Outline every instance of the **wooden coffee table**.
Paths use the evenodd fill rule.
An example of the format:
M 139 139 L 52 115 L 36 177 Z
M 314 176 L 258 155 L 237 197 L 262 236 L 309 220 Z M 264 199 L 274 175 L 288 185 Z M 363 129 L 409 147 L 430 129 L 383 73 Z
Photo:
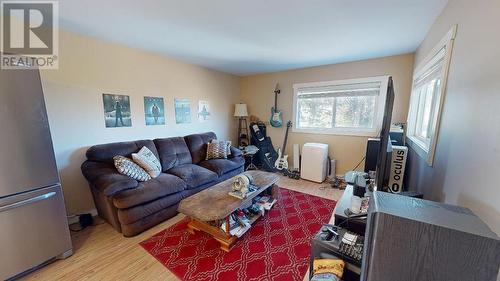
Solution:
M 259 189 L 244 199 L 238 199 L 227 194 L 232 190 L 233 177 L 229 179 L 182 200 L 178 208 L 179 212 L 184 214 L 191 219 L 188 225 L 188 230 L 191 234 L 195 231 L 203 231 L 214 237 L 221 245 L 221 249 L 228 252 L 237 239 L 237 237 L 230 234 L 229 227 L 229 216 L 243 205 L 247 205 L 251 203 L 252 199 L 260 194 L 267 194 L 275 198 L 278 194 L 277 188 L 275 184 L 278 180 L 278 176 L 272 173 L 254 170 L 243 172 L 253 178 L 253 186 Z M 257 215 L 252 218 L 250 224 L 254 223 L 261 215 Z M 224 222 L 226 226 L 225 230 L 220 229 Z

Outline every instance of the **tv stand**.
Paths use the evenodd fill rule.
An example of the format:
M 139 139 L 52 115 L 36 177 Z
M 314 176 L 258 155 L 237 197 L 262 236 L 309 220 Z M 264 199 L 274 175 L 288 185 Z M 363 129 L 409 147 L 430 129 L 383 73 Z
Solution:
M 345 214 L 345 210 L 349 208 L 351 204 L 351 200 L 353 192 L 353 186 L 348 184 L 341 198 L 337 203 L 334 213 L 334 223 L 336 226 L 340 226 L 348 230 L 358 234 L 364 236 L 366 228 L 366 219 L 351 219 Z
M 359 281 L 361 272 L 361 263 L 347 261 L 346 259 L 342 258 L 340 253 L 338 253 L 332 245 L 330 241 L 324 241 L 319 238 L 319 233 L 311 240 L 311 257 L 309 274 L 311 279 L 313 275 L 313 260 L 316 258 L 340 258 L 344 260 L 346 264 L 342 280 L 347 281 Z M 339 201 L 337 203 L 334 213 L 334 224 L 364 237 L 366 226 L 366 220 L 356 219 L 349 219 L 347 215 L 343 212 L 350 207 L 352 194 L 352 186 L 348 185 Z
M 321 229 L 311 241 L 311 254 L 310 267 L 309 271 L 310 275 L 309 278 L 312 278 L 313 274 L 313 263 L 314 259 L 320 258 L 329 259 L 327 258 L 336 259 L 334 258 L 341 259 L 345 262 L 344 274 L 341 280 L 348 281 L 359 281 L 361 272 L 361 262 L 342 254 L 338 246 L 339 241 L 334 238 L 330 240 L 325 240 L 321 237 L 322 231 Z

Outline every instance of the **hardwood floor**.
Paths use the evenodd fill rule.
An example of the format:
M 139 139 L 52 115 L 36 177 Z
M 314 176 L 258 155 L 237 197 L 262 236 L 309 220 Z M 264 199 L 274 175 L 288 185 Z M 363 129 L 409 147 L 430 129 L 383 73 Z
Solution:
M 72 238 L 74 249 L 74 255 L 64 260 L 58 260 L 26 276 L 21 280 L 164 280 L 179 280 L 176 276 L 150 255 L 138 243 L 183 219 L 184 215 L 180 214 L 175 217 L 164 222 L 132 238 L 125 238 L 106 223 L 102 223 L 79 232 L 72 233 Z M 289 189 L 338 201 L 344 191 L 330 188 L 328 184 L 319 184 L 303 180 L 295 180 L 281 176 L 278 185 Z M 103 222 L 99 218 L 97 223 Z

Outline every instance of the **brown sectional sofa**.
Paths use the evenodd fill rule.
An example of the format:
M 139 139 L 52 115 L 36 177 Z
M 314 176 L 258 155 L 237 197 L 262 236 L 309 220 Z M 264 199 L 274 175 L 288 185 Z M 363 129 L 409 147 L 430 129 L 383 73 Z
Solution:
M 217 137 L 213 132 L 200 134 L 196 134 L 180 137 L 113 143 L 93 146 L 88 149 L 86 154 L 87 160 L 81 165 L 82 173 L 88 181 L 99 215 L 125 236 L 133 236 L 177 214 L 177 208 L 180 200 L 240 173 L 244 171 L 244 161 L 241 151 L 231 146 L 231 155 L 226 159 L 205 160 L 206 156 L 206 144 Z M 158 158 L 162 165 L 162 173 L 158 177 L 145 182 L 139 182 L 127 176 L 118 173 L 113 164 L 113 156 L 120 155 L 129 157 L 144 146 L 148 147 Z

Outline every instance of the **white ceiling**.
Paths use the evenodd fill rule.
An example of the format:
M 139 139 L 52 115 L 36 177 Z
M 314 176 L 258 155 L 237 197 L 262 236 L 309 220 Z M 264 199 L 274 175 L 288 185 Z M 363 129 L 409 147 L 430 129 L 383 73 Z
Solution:
M 172 0 L 163 1 L 158 0 L 60 0 L 60 25 L 64 29 L 110 41 L 162 54 L 214 69 L 239 75 L 244 75 L 359 60 L 411 52 L 415 51 L 430 27 L 446 4 L 447 0 Z

